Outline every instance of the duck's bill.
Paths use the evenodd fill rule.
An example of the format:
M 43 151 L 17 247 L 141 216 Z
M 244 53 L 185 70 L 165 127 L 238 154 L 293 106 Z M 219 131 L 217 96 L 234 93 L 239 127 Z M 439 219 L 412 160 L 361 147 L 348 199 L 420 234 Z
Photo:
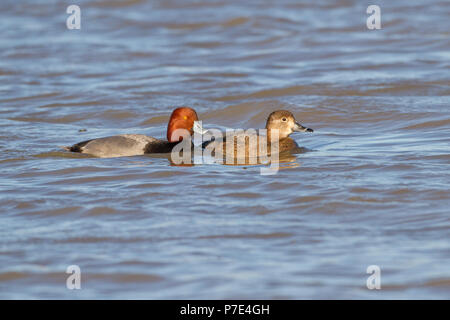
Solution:
M 204 134 L 209 130 L 203 129 L 201 122 L 202 121 L 194 121 L 193 130 L 194 132 L 202 135 Z
M 313 132 L 314 130 L 310 128 L 302 126 L 302 125 L 296 122 L 294 127 L 294 131 L 297 132 Z

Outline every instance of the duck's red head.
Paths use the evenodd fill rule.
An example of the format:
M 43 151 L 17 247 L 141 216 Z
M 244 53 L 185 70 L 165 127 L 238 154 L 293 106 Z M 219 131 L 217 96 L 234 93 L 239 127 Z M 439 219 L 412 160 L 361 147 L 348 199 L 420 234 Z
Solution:
M 175 109 L 172 113 L 168 124 L 167 133 L 167 140 L 170 142 L 177 142 L 182 141 L 183 137 L 176 134 L 172 139 L 172 136 L 176 129 L 184 129 L 188 131 L 192 136 L 193 132 L 194 121 L 199 121 L 196 112 L 192 108 L 186 107 L 180 107 Z

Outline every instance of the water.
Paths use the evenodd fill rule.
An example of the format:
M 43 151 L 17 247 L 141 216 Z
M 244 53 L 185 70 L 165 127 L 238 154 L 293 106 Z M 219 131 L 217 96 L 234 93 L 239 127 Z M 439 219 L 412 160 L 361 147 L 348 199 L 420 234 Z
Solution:
M 449 1 L 380 1 L 382 30 L 366 29 L 366 8 L 372 1 L 178 1 L 113 0 L 77 1 L 82 13 L 81 31 L 66 29 L 66 1 L 2 1 L 0 5 L 0 298 L 87 298 L 165 298 L 289 298 L 338 298 L 385 299 L 450 298 L 449 204 L 450 161 L 449 68 L 450 64 Z M 313 134 L 293 134 L 299 145 L 310 150 L 297 155 L 274 176 L 260 176 L 260 166 L 227 166 L 208 164 L 185 167 L 172 166 L 166 154 L 112 159 L 87 158 L 61 151 L 58 146 L 118 133 L 142 133 L 163 138 L 171 109 L 183 105 L 194 107 L 207 128 L 262 128 L 270 111 L 288 108 L 303 124 L 316 130 Z M 67 290 L 65 270 L 70 264 L 81 267 L 81 290 Z M 367 290 L 367 266 L 378 265 L 381 270 L 381 290 Z

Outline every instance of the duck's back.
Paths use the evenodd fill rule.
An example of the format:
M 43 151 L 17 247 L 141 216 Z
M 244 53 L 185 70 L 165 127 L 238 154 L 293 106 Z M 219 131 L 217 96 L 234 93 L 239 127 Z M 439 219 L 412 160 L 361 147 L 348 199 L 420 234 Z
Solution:
M 104 158 L 109 157 L 116 157 L 127 156 L 142 155 L 145 153 L 148 146 L 154 144 L 159 145 L 165 142 L 158 139 L 139 134 L 123 134 L 125 135 L 120 135 L 101 138 L 84 141 L 76 144 L 67 149 L 73 152 L 78 152 Z

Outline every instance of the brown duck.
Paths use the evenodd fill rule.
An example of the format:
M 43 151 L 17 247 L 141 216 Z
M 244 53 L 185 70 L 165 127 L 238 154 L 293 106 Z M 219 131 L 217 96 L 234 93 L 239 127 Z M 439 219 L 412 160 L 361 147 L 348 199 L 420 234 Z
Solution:
M 305 127 L 298 123 L 291 112 L 284 110 L 279 110 L 271 113 L 266 121 L 267 136 L 243 134 L 234 136 L 233 150 L 227 150 L 227 143 L 226 138 L 205 142 L 203 147 L 210 150 L 211 154 L 217 157 L 217 153 L 226 158 L 227 156 L 234 159 L 243 158 L 248 159 L 255 156 L 260 156 L 260 144 L 266 144 L 267 149 L 267 153 L 269 156 L 276 147 L 272 145 L 271 140 L 272 136 L 278 143 L 278 152 L 280 153 L 292 152 L 299 148 L 298 144 L 288 136 L 295 132 L 313 132 L 313 129 Z M 242 139 L 239 141 L 245 141 L 245 150 L 242 150 L 243 144 L 238 143 L 239 139 Z M 275 129 L 278 133 L 278 139 L 276 139 L 276 134 Z

